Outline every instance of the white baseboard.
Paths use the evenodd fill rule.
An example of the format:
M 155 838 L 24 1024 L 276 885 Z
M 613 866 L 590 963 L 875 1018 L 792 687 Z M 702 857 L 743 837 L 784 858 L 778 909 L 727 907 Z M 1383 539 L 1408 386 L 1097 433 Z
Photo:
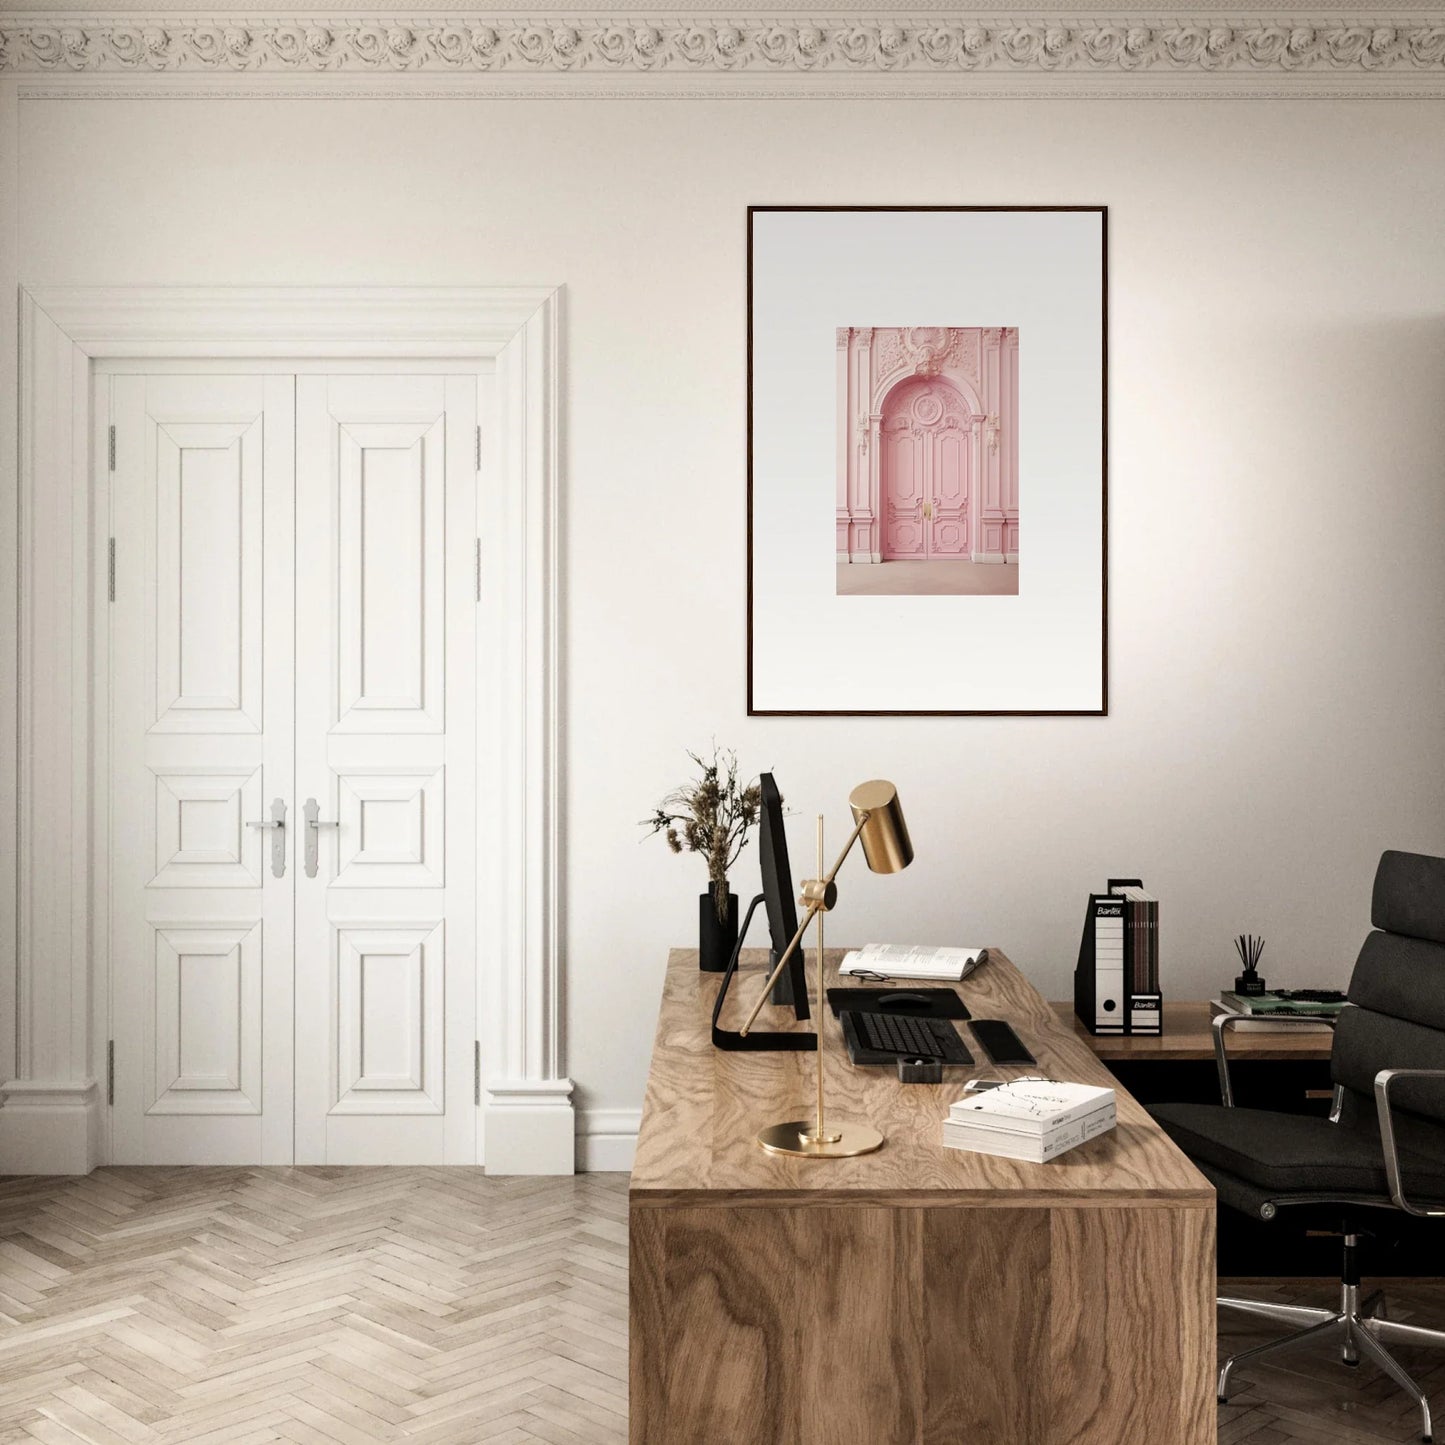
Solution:
M 1011 564 L 1017 564 L 1019 559 L 1019 552 L 1007 552 L 1004 554 L 1005 562 Z
M 577 1169 L 581 1172 L 630 1172 L 633 1165 L 641 1115 L 640 1109 L 596 1109 L 579 1112 L 576 1145 Z
M 575 1111 L 571 1102 L 572 1083 L 567 1079 L 536 1081 L 489 1081 L 485 1118 L 485 1167 L 488 1175 L 543 1175 L 572 1174 L 576 1168 Z
M 1005 560 L 1005 555 L 1001 552 L 980 552 L 973 555 L 972 560 L 977 563 L 1002 564 Z
M 94 1080 L 54 1083 L 26 1080 L 13 1080 L 0 1087 L 0 1175 L 82 1175 L 91 1172 L 99 1161 L 101 1124 L 100 1090 Z

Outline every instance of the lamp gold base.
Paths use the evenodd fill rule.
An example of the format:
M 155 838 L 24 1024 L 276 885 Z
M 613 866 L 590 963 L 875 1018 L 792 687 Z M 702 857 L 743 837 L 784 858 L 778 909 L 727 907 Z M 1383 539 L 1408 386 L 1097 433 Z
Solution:
M 828 1121 L 828 1135 L 822 1139 L 812 1137 L 817 1121 L 808 1119 L 785 1122 L 769 1126 L 757 1134 L 757 1143 L 766 1151 L 774 1154 L 820 1158 L 839 1158 L 860 1156 L 878 1150 L 885 1140 L 879 1131 L 865 1124 Z

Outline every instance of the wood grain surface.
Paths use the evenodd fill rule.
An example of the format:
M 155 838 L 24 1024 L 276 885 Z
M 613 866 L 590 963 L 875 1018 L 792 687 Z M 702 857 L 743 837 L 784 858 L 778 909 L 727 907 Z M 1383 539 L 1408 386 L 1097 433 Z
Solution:
M 716 1052 L 708 1028 L 718 977 L 697 973 L 695 953 L 674 951 L 669 964 L 631 1192 L 630 1438 L 634 1445 L 979 1445 L 1203 1445 L 1214 1438 L 1214 1191 L 1127 1094 L 1118 1090 L 1119 1129 L 1045 1166 L 943 1149 L 940 1122 L 970 1073 L 1019 1074 L 982 1065 L 939 1086 L 903 1086 L 887 1070 L 852 1068 L 830 1012 L 822 1050 L 831 1109 L 878 1126 L 888 1141 L 879 1153 L 854 1160 L 794 1160 L 765 1154 L 753 1140 L 759 1126 L 808 1112 L 815 1055 Z M 1050 1077 L 1113 1085 L 1112 1076 L 1005 957 L 999 954 L 960 990 L 974 1016 L 1008 1018 Z M 740 1020 L 762 982 L 763 954 L 754 953 L 730 1003 Z
M 1199 1207 L 977 1209 L 964 1205 L 905 1209 L 864 1205 L 686 1206 L 634 1210 L 631 1252 L 633 1270 L 631 1436 L 634 1445 L 711 1445 L 742 1440 L 787 1445 L 1159 1445 L 1202 1445 L 1214 1435 L 1213 1212 Z M 638 1275 L 664 1283 L 639 1291 Z
M 1156 1037 L 1092 1036 L 1075 1015 L 1072 1002 L 1056 1001 L 1051 1005 L 1065 1025 L 1099 1058 L 1106 1061 L 1212 1061 L 1215 1056 L 1209 1001 L 1191 1000 L 1163 1003 L 1163 1034 Z M 1328 1060 L 1333 1035 L 1295 1028 L 1273 1032 L 1236 1028 L 1229 1032 L 1227 1042 L 1230 1059 L 1273 1061 Z
M 1043 1166 L 942 1148 L 941 1121 L 969 1078 L 1041 1073 L 1062 1080 L 1119 1087 L 1104 1065 L 1002 953 L 991 949 L 991 961 L 958 988 L 974 1018 L 1005 1018 L 1039 1060 L 1038 1068 L 1001 1069 L 988 1065 L 965 1023 L 962 1034 L 979 1063 L 973 1070 L 952 1070 L 939 1086 L 904 1085 L 885 1069 L 852 1066 L 835 1018 L 827 1012 L 823 1049 L 828 1107 L 833 1116 L 870 1122 L 886 1136 L 880 1152 L 852 1160 L 793 1159 L 765 1154 L 754 1142 L 757 1130 L 770 1123 L 807 1116 L 812 1110 L 815 1054 L 809 1053 L 728 1053 L 713 1048 L 709 1024 L 719 975 L 698 973 L 695 951 L 673 950 L 669 959 L 631 1187 L 633 1204 L 777 1202 L 786 1195 L 815 1205 L 858 1200 L 904 1205 L 965 1201 L 985 1208 L 1066 1202 L 1107 1204 L 1123 1200 L 1213 1204 L 1213 1189 L 1134 1099 L 1118 1089 L 1118 1128 Z M 763 981 L 766 953 L 748 949 L 728 999 L 724 1023 L 740 1026 Z M 768 1007 L 758 1027 L 803 1029 L 787 1011 Z M 828 950 L 828 986 L 850 982 L 835 977 L 842 951 Z

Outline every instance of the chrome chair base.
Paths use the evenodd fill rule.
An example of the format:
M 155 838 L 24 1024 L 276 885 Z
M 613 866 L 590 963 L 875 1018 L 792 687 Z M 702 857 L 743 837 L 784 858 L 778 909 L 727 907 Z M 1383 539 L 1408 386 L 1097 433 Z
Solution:
M 1398 1387 L 1415 1400 L 1421 1413 L 1421 1440 L 1432 1441 L 1431 1412 L 1426 1394 L 1386 1348 L 1386 1342 L 1418 1346 L 1445 1347 L 1445 1332 L 1391 1321 L 1388 1317 L 1383 1293 L 1377 1289 L 1361 1301 L 1357 1284 L 1342 1284 L 1339 1311 L 1234 1298 L 1220 1297 L 1217 1305 L 1298 1327 L 1294 1333 L 1241 1352 L 1226 1360 L 1219 1373 L 1217 1394 L 1220 1402 L 1225 1403 L 1231 1373 L 1237 1366 L 1307 1342 L 1339 1341 L 1342 1363 L 1353 1367 L 1366 1358 L 1392 1379 Z

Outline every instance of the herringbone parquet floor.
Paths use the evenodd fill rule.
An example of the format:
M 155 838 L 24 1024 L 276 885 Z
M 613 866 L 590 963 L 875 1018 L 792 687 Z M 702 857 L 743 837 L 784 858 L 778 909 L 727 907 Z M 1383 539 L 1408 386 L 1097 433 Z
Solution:
M 493 1180 L 472 1169 L 106 1169 L 80 1179 L 0 1181 L 0 1445 L 153 1445 L 364 1445 L 395 1440 L 438 1445 L 620 1445 L 626 1438 L 626 1177 L 619 1175 Z M 1415 1411 L 1373 1368 L 1346 1370 L 1323 1351 L 1307 1350 L 1240 1374 L 1238 1393 L 1220 1412 L 1220 1445 L 1397 1445 L 1415 1438 Z M 1392 1317 L 1445 1323 L 1445 1280 L 1390 1284 Z M 1232 1290 L 1328 1304 L 1335 1292 L 1328 1282 L 1254 1281 Z M 1429 1388 L 1445 1422 L 1445 1352 L 1400 1351 L 1402 1359 Z M 1220 1348 L 1226 1353 L 1266 1337 L 1253 1322 L 1222 1315 Z
M 0 1443 L 250 1445 L 279 1441 L 331 1445 L 407 1440 L 422 1445 L 575 1445 L 624 1441 L 626 1433 L 626 1176 L 613 1174 L 543 1179 L 489 1179 L 472 1169 L 106 1169 L 76 1180 L 0 1180 Z

